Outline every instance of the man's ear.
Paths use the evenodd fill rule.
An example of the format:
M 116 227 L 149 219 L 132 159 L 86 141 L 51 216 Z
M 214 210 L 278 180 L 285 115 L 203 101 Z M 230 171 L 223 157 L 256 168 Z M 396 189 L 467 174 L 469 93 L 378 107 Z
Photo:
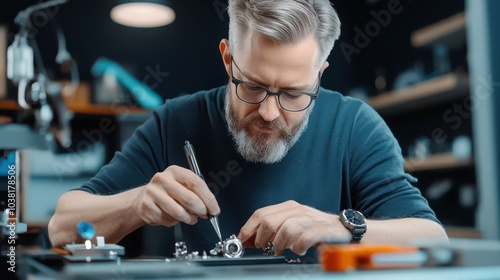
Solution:
M 231 55 L 229 47 L 229 41 L 226 39 L 222 39 L 219 44 L 219 49 L 223 63 L 225 67 L 227 74 L 230 75 L 230 69 Z
M 320 71 L 321 75 L 322 75 L 324 71 L 329 65 L 328 61 L 325 61 L 321 67 Z

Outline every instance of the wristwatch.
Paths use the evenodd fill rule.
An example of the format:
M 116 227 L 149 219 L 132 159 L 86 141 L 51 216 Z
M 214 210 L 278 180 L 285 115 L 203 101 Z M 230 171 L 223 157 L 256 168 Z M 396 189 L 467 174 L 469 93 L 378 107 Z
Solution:
M 345 209 L 340 212 L 339 218 L 342 223 L 347 229 L 351 231 L 352 235 L 352 239 L 351 242 L 355 243 L 360 242 L 363 236 L 367 229 L 365 219 L 362 213 L 358 211 L 351 209 Z

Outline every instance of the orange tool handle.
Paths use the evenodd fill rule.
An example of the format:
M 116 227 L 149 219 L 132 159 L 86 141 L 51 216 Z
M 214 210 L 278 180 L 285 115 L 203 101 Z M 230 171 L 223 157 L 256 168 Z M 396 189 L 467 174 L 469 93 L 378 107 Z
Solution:
M 320 263 L 326 271 L 342 272 L 347 270 L 362 269 L 403 268 L 416 267 L 420 264 L 411 264 L 407 263 L 401 264 L 379 264 L 374 261 L 372 257 L 377 254 L 409 254 L 416 253 L 419 251 L 417 247 L 409 246 L 387 245 L 375 245 L 353 244 L 326 244 L 318 247 Z

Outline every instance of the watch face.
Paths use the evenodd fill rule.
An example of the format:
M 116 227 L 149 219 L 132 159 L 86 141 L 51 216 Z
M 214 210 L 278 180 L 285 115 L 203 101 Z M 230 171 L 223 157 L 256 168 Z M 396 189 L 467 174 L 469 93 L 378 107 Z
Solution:
M 352 234 L 352 238 L 351 242 L 360 242 L 363 236 L 366 231 L 366 223 L 363 215 L 361 212 L 351 209 L 346 209 L 341 212 L 342 219 L 340 219 L 346 228 L 350 230 Z
M 351 223 L 355 225 L 361 225 L 365 223 L 364 217 L 363 216 L 360 212 L 353 210 L 349 210 L 344 212 L 346 219 Z

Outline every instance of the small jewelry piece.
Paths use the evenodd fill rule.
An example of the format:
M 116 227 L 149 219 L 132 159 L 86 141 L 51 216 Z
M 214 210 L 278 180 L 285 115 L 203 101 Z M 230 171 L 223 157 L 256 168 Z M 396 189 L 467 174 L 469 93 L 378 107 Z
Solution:
M 215 248 L 210 251 L 210 254 L 213 255 L 223 256 L 229 258 L 240 258 L 244 253 L 244 248 L 241 241 L 234 234 L 229 237 L 229 238 L 222 242 L 217 242 Z
M 274 246 L 272 242 L 268 242 L 268 245 L 265 249 L 264 247 L 264 251 L 263 255 L 268 256 L 275 256 L 276 254 Z
M 240 258 L 244 253 L 244 248 L 242 242 L 233 234 L 226 240 L 221 242 L 217 242 L 214 248 L 210 250 L 210 255 L 215 256 L 219 256 L 229 258 Z M 210 258 L 204 250 L 201 254 L 197 251 L 189 253 L 185 242 L 176 242 L 175 245 L 174 260 L 199 259 L 206 259 Z
M 175 245 L 175 251 L 174 255 L 176 259 L 186 258 L 188 255 L 187 251 L 187 247 L 185 243 L 186 242 L 176 242 Z
M 301 259 L 299 258 L 295 258 L 297 259 L 285 259 L 285 262 L 288 264 L 301 264 Z

